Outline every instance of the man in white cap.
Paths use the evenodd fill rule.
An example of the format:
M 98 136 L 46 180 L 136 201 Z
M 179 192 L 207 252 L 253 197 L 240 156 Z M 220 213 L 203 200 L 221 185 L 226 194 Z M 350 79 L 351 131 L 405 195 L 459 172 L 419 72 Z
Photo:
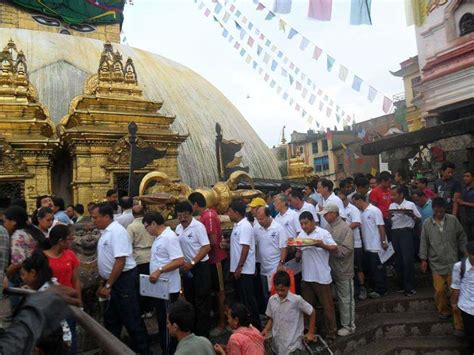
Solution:
M 355 307 L 353 277 L 354 277 L 354 240 L 352 231 L 348 224 L 339 216 L 339 207 L 333 203 L 327 203 L 320 214 L 327 223 L 327 229 L 337 245 L 337 251 L 330 254 L 329 262 L 332 277 L 336 291 L 341 324 L 342 328 L 337 331 L 338 336 L 346 336 L 352 334 L 355 330 Z

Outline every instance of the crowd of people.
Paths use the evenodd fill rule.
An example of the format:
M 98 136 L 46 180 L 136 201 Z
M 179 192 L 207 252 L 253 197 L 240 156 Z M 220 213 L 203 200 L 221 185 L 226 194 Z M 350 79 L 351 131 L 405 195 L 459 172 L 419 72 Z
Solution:
M 276 354 L 300 354 L 305 352 L 305 342 L 315 341 L 317 309 L 322 308 L 322 328 L 317 331 L 329 341 L 355 333 L 355 309 L 358 300 L 383 298 L 389 291 L 397 291 L 409 298 L 416 294 L 416 264 L 424 272 L 432 272 L 435 304 L 441 319 L 453 318 L 455 336 L 467 336 L 474 351 L 474 176 L 471 170 L 464 171 L 462 183 L 454 177 L 455 165 L 446 162 L 440 169 L 440 178 L 432 183 L 423 177 L 410 177 L 401 169 L 393 175 L 385 170 L 375 177 L 360 174 L 335 182 L 323 178 L 311 180 L 302 191 L 285 182 L 277 192 L 248 200 L 233 201 L 226 212 L 234 227 L 228 236 L 223 233 L 220 217 L 214 209 L 207 207 L 205 197 L 199 192 L 192 192 L 187 200 L 176 203 L 174 216 L 179 224 L 173 231 L 160 213 L 147 210 L 132 197 L 115 190 L 108 191 L 103 202 L 87 204 L 87 216 L 83 205 L 66 206 L 62 197 L 40 196 L 34 213 L 29 217 L 24 200 L 13 201 L 3 214 L 3 225 L 0 229 L 0 272 L 4 287 L 27 287 L 41 292 L 58 284 L 73 289 L 80 295 L 79 260 L 71 248 L 74 237 L 74 225 L 93 223 L 101 233 L 97 246 L 98 271 L 102 280 L 97 295 L 105 303 L 104 326 L 119 339 L 124 326 L 132 341 L 132 349 L 141 354 L 151 353 L 145 318 L 155 315 L 159 329 L 159 342 L 163 354 L 264 354 L 265 339 L 271 335 L 271 349 Z M 49 353 L 77 353 L 77 334 L 75 320 L 67 318 L 46 338 L 41 338 L 36 347 Z M 139 274 L 146 275 L 152 284 L 166 278 L 169 296 L 165 299 L 140 296 L 139 289 Z M 230 330 L 232 334 L 226 344 L 211 344 L 208 338 L 222 335 Z M 388 290 L 387 268 L 395 271 L 398 289 Z M 288 240 L 297 238 L 311 244 L 304 247 L 288 247 Z M 23 300 L 10 296 L 11 305 L 21 310 Z M 231 282 L 234 292 L 226 293 Z

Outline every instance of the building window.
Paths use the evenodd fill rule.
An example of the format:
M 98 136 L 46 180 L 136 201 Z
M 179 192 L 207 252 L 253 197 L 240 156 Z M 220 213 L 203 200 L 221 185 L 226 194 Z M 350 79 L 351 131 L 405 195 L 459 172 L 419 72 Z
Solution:
M 415 88 L 417 84 L 419 84 L 421 80 L 421 77 L 419 76 L 416 77 L 411 80 L 411 85 L 413 98 L 417 97 L 416 96 Z
M 313 154 L 317 154 L 318 152 L 318 142 L 313 142 L 312 145 L 312 152 Z
M 329 161 L 328 156 L 323 156 L 325 157 L 322 157 L 314 159 L 314 166 L 315 172 L 320 172 L 324 171 L 329 170 Z
M 322 151 L 328 151 L 328 142 L 326 139 L 322 141 Z
M 467 35 L 468 34 L 472 32 L 474 32 L 474 14 L 472 13 L 465 13 L 461 18 L 459 23 L 460 35 L 461 36 Z

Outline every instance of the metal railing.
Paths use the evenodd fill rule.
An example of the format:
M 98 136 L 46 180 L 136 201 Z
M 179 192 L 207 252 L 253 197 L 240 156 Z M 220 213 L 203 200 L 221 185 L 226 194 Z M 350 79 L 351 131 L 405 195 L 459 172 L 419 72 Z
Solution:
M 80 308 L 76 306 L 69 305 L 69 308 L 78 324 L 88 333 L 96 337 L 102 349 L 106 352 L 111 354 L 134 355 L 135 353 L 94 319 Z M 28 289 L 18 288 L 6 288 L 3 293 L 13 295 L 20 295 L 27 296 L 36 293 L 37 291 Z

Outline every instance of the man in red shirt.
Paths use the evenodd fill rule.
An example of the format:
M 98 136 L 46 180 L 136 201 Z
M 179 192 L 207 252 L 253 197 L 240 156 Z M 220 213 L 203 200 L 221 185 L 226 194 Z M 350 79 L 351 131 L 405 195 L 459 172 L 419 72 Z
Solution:
M 209 263 L 211 267 L 212 285 L 213 291 L 218 295 L 218 314 L 219 312 L 218 326 L 210 332 L 210 336 L 218 336 L 224 333 L 226 328 L 225 307 L 224 275 L 222 263 L 227 256 L 225 251 L 221 249 L 222 233 L 220 219 L 216 211 L 210 208 L 206 208 L 206 201 L 204 196 L 198 192 L 194 192 L 189 195 L 188 199 L 192 205 L 194 214 L 200 216 L 200 222 L 204 224 L 208 235 L 211 247 L 211 250 L 208 255 L 209 257 Z
M 390 173 L 386 171 L 382 171 L 379 176 L 379 182 L 378 186 L 373 189 L 370 194 L 370 202 L 381 210 L 384 220 L 389 218 L 388 210 L 391 203 L 391 185 L 392 177 Z
M 386 233 L 389 240 L 390 240 L 391 220 L 388 212 L 391 202 L 391 190 L 392 176 L 388 171 L 384 171 L 379 174 L 378 180 L 378 186 L 371 191 L 369 199 L 371 204 L 375 205 L 377 207 L 381 210 L 385 224 Z

